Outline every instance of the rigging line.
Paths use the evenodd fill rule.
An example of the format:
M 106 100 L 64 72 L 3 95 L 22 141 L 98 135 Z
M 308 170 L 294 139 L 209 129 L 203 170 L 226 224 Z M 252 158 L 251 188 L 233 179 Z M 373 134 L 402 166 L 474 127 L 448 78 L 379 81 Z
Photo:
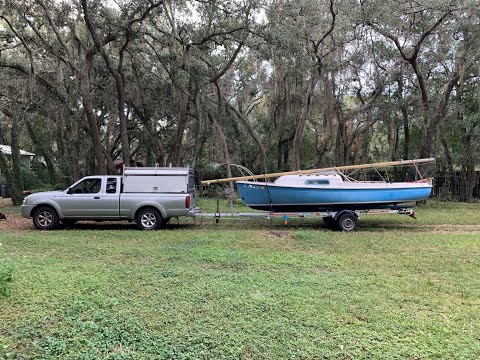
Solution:
M 358 172 L 363 169 L 357 169 L 353 171 L 348 175 L 349 177 L 357 172 Z
M 428 168 L 427 168 L 424 173 L 422 177 L 422 179 L 425 179 L 427 174 L 429 170 Z
M 381 175 L 376 167 L 373 167 L 376 172 L 380 177 L 383 181 L 384 182 L 386 182 L 383 176 Z
M 418 165 L 415 161 L 414 163 L 414 166 L 416 171 L 415 176 L 415 181 L 419 180 L 418 179 L 418 176 L 420 176 L 420 180 L 424 179 L 423 178 L 423 177 L 418 167 Z
M 335 171 L 342 176 L 344 176 L 344 175 L 335 165 L 334 167 Z
M 353 178 L 348 175 L 344 175 L 347 180 L 351 182 L 361 182 L 358 180 Z
M 426 169 L 424 173 L 422 173 L 424 174 L 420 176 L 422 177 L 421 180 L 423 180 L 427 179 L 427 174 L 429 170 L 430 169 Z
M 429 170 L 430 169 L 428 165 L 427 165 L 424 174 L 423 172 L 423 176 L 420 172 L 421 180 L 425 179 L 427 174 Z
M 337 170 L 340 175 L 345 179 L 343 180 L 346 180 L 350 182 L 359 182 L 359 181 L 351 177 L 350 175 L 354 174 L 353 173 L 349 174 L 348 175 L 339 170 Z
M 358 182 L 358 181 L 352 178 L 348 175 L 345 174 L 340 170 L 336 167 L 335 166 L 335 171 L 345 180 L 351 182 Z
M 343 171 L 337 170 L 338 174 L 345 180 L 350 181 L 349 177 L 342 172 Z

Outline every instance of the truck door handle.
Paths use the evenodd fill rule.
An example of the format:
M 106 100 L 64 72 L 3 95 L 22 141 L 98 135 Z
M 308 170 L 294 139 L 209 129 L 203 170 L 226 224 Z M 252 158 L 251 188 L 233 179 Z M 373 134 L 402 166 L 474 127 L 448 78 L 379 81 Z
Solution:
M 95 196 L 94 199 L 100 199 L 100 197 L 99 196 Z

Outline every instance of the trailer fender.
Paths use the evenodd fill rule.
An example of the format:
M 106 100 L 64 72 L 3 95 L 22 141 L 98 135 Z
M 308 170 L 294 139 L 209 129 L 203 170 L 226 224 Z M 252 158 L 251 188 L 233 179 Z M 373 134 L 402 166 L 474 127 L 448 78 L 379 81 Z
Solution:
M 359 216 L 360 215 L 356 212 L 351 210 L 341 210 L 337 212 L 336 212 L 334 216 L 333 217 L 334 220 L 337 221 L 339 217 L 346 213 L 348 213 L 355 216 L 358 220 Z

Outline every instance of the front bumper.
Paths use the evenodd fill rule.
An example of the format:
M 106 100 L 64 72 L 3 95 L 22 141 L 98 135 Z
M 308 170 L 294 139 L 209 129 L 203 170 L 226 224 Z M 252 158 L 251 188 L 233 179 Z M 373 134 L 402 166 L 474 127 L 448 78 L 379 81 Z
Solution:
M 21 208 L 21 215 L 26 218 L 31 218 L 31 212 L 35 206 L 36 205 L 22 205 Z

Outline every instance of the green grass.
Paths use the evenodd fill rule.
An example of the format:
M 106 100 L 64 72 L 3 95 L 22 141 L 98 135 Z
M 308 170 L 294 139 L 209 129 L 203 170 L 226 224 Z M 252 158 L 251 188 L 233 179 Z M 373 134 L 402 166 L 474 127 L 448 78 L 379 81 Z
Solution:
M 138 358 L 277 359 L 281 358 L 382 359 L 475 359 L 480 357 L 480 251 L 480 204 L 430 204 L 417 210 L 419 221 L 403 216 L 364 216 L 359 232 L 347 234 L 329 231 L 313 220 L 292 220 L 286 228 L 278 221 L 226 221 L 216 226 L 211 219 L 199 224 L 184 220 L 158 232 L 141 232 L 125 225 L 116 230 L 110 225 L 89 225 L 77 230 L 39 231 L 1 231 L 0 236 L 0 268 L 3 260 L 14 273 L 7 294 L 0 299 L 0 358 L 125 359 Z M 210 212 L 214 201 L 199 204 Z

